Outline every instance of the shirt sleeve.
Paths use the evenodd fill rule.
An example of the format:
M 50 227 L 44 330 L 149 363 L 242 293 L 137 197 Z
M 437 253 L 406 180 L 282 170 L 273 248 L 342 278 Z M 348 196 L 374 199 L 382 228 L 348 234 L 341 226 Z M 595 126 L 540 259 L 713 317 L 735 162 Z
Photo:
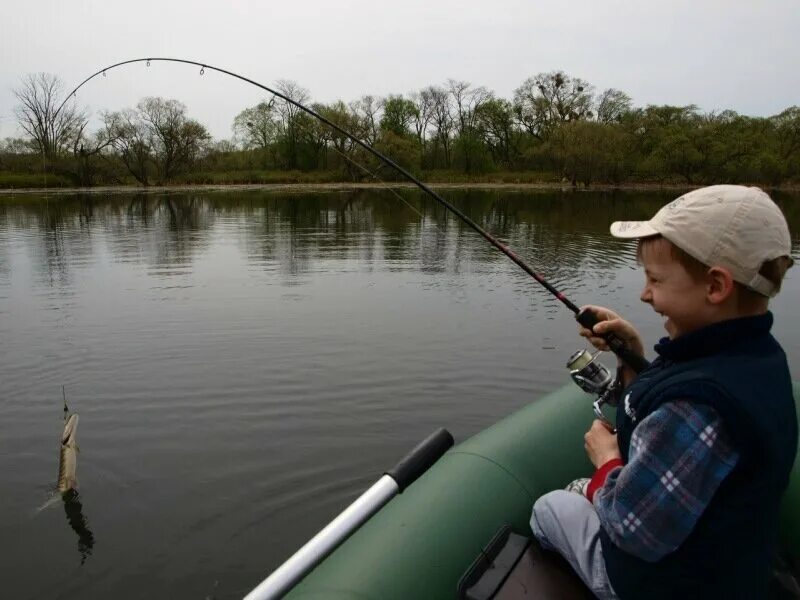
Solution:
M 664 404 L 638 424 L 632 434 L 627 465 L 612 469 L 592 499 L 602 526 L 613 542 L 623 550 L 646 561 L 655 562 L 676 549 L 687 538 L 723 480 L 732 470 L 738 459 L 738 453 L 733 449 L 719 414 L 710 406 L 682 400 Z

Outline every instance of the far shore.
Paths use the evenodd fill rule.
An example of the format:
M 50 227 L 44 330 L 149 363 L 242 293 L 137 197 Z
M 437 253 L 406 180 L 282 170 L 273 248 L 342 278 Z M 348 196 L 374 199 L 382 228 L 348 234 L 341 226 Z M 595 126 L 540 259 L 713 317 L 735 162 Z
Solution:
M 113 186 L 0 189 L 0 196 L 31 195 L 120 194 L 143 193 L 196 192 L 235 191 L 300 192 L 331 192 L 366 189 L 380 189 L 417 188 L 414 184 L 405 182 L 381 183 L 330 183 L 229 184 L 185 184 L 143 187 L 139 186 Z M 614 191 L 670 191 L 694 189 L 702 186 L 686 184 L 630 183 L 616 185 L 608 184 L 598 184 L 587 187 L 554 182 L 526 183 L 497 183 L 485 182 L 463 183 L 441 183 L 425 182 L 427 186 L 433 189 L 480 190 L 500 190 L 581 192 Z M 780 191 L 795 193 L 800 192 L 800 185 L 786 185 L 776 188 L 763 187 Z

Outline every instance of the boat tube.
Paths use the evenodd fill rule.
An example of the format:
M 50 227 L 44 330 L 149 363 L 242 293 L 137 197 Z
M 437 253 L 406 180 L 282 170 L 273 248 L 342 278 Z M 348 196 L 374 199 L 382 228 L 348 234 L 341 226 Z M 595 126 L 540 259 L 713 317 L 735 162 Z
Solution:
M 286 597 L 293 599 L 337 600 L 450 599 L 455 597 L 459 581 L 495 534 L 505 526 L 519 533 L 530 534 L 529 521 L 533 502 L 543 494 L 594 472 L 583 449 L 583 436 L 593 418 L 590 397 L 571 384 L 541 398 L 450 450 L 402 494 L 395 497 L 297 585 Z M 784 549 L 796 561 L 800 555 L 800 463 L 796 460 L 782 505 L 781 522 L 781 541 Z M 795 383 L 795 398 L 800 398 L 800 385 Z

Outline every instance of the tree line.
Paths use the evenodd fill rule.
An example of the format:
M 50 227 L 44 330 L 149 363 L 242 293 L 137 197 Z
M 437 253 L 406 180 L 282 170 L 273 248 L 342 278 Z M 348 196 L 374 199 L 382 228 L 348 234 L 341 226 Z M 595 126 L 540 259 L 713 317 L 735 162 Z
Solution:
M 340 100 L 327 104 L 312 101 L 310 92 L 295 82 L 283 79 L 274 85 L 283 95 L 307 106 L 413 172 L 433 177 L 459 174 L 465 180 L 499 173 L 508 178 L 527 173 L 525 180 L 564 181 L 574 184 L 641 182 L 704 184 L 720 182 L 778 185 L 800 180 L 800 107 L 793 106 L 772 117 L 749 117 L 730 110 L 703 113 L 697 106 L 650 105 L 637 108 L 625 92 L 612 88 L 597 93 L 590 83 L 558 70 L 528 77 L 508 100 L 485 88 L 454 79 L 407 94 L 362 97 L 348 103 Z M 204 125 L 189 116 L 186 105 L 177 100 L 149 96 L 127 110 L 101 112 L 97 131 L 89 131 L 90 115 L 70 98 L 63 106 L 63 85 L 56 76 L 32 73 L 13 91 L 17 100 L 16 115 L 22 137 L 4 139 L 0 144 L 0 175 L 36 175 L 45 172 L 74 185 L 137 183 L 143 186 L 175 182 L 246 182 L 264 173 L 300 173 L 306 176 L 353 181 L 397 178 L 393 173 L 350 139 L 280 98 L 270 98 L 243 110 L 233 119 L 231 139 L 214 140 Z

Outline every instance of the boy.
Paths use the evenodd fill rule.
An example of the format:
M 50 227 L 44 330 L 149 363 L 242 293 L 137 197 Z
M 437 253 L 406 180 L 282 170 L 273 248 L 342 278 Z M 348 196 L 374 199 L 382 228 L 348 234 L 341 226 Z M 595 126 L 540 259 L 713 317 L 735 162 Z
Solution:
M 724 185 L 694 190 L 669 203 L 648 222 L 617 222 L 611 225 L 612 236 L 639 240 L 637 257 L 645 269 L 646 282 L 640 298 L 666 319 L 664 325 L 668 335 L 654 347 L 659 357 L 638 376 L 622 365 L 618 374 L 624 386 L 618 407 L 615 435 L 596 420 L 585 436 L 585 450 L 597 470 L 588 485 L 577 494 L 561 490 L 544 495 L 534 505 L 531 526 L 542 546 L 559 551 L 599 598 L 760 598 L 766 595 L 770 563 L 777 537 L 779 503 L 797 452 L 797 422 L 791 380 L 784 353 L 769 331 L 773 320 L 767 301 L 779 291 L 783 276 L 792 263 L 790 230 L 779 208 L 758 188 Z M 644 346 L 636 330 L 612 311 L 591 306 L 601 320 L 592 330 L 580 330 L 597 348 L 606 349 L 605 341 L 595 335 L 613 332 L 641 354 Z

